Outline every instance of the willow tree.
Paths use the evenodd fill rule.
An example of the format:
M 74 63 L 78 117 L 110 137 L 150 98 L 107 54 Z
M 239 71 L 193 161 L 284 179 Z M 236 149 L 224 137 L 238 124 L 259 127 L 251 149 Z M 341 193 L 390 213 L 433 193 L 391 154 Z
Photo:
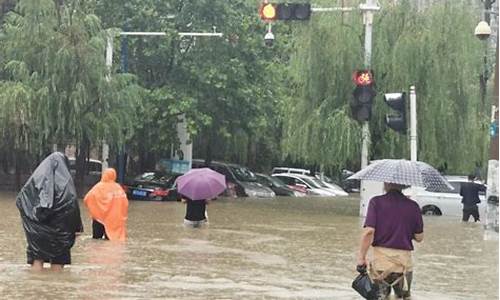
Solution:
M 7 15 L 2 30 L 0 51 L 2 74 L 0 84 L 0 104 L 3 108 L 0 113 L 0 127 L 2 131 L 3 148 L 11 150 L 15 153 L 25 153 L 33 157 L 45 154 L 52 144 L 77 143 L 79 150 L 77 164 L 83 167 L 83 160 L 88 153 L 88 149 L 103 138 L 113 143 L 123 138 L 121 128 L 131 127 L 139 91 L 131 76 L 112 76 L 108 80 L 104 60 L 106 34 L 101 28 L 99 19 L 91 13 L 93 9 L 87 2 L 74 0 L 62 1 L 45 0 L 35 1 L 20 0 L 13 11 Z M 77 177 L 82 174 L 82 168 L 78 168 Z
M 476 162 L 485 162 L 487 141 L 487 108 L 479 103 L 478 77 L 481 67 L 481 46 L 472 33 L 479 13 L 469 6 L 470 1 L 453 1 L 437 2 L 417 11 L 412 1 L 383 1 L 382 10 L 375 15 L 372 63 L 378 92 L 370 125 L 372 140 L 370 159 L 389 158 L 409 158 L 409 143 L 407 135 L 399 135 L 389 130 L 384 123 L 384 115 L 390 112 L 382 100 L 382 93 L 408 90 L 411 84 L 417 87 L 418 110 L 419 158 L 436 166 L 447 166 L 449 172 L 470 172 Z M 286 114 L 287 123 L 284 142 L 286 152 L 312 163 L 336 167 L 359 163 L 360 151 L 360 125 L 350 119 L 348 103 L 353 89 L 350 77 L 353 70 L 363 68 L 363 28 L 360 15 L 351 13 L 347 15 L 314 17 L 309 27 L 297 29 L 296 51 L 291 63 L 292 81 L 294 88 Z

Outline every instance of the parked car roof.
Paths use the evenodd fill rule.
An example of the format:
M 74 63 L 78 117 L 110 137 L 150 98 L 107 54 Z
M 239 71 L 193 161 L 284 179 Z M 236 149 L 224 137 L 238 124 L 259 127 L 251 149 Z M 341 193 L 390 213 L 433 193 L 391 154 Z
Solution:
M 301 174 L 306 175 L 310 174 L 310 171 L 305 169 L 298 168 L 280 167 L 274 167 L 272 170 L 272 174 L 286 173 L 297 174 Z

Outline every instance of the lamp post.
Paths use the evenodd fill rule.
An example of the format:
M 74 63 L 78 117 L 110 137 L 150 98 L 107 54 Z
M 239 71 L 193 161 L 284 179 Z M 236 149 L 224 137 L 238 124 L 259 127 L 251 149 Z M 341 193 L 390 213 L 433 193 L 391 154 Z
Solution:
M 484 240 L 498 240 L 499 225 L 498 204 L 498 141 L 498 110 L 498 38 L 497 40 L 496 55 L 495 86 L 493 95 L 491 101 L 491 118 L 490 120 L 493 130 L 490 129 L 490 156 L 488 162 L 487 185 L 487 202 L 484 221 Z M 484 21 L 479 22 L 475 29 L 474 34 L 481 40 L 487 41 L 491 35 L 491 29 L 488 23 L 490 19 L 491 5 L 494 1 L 490 0 L 484 0 L 485 8 L 485 12 Z M 483 59 L 484 66 L 484 70 L 480 77 L 481 109 L 484 111 L 487 93 L 487 82 L 489 77 L 488 62 L 488 49 L 489 45 L 485 41 L 485 51 Z

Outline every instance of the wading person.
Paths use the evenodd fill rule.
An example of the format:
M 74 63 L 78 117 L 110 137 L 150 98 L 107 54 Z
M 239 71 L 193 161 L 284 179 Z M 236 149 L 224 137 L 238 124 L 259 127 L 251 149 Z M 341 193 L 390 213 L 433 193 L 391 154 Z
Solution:
M 226 181 L 225 176 L 208 168 L 201 168 L 197 169 L 193 169 L 176 179 L 177 190 L 180 195 L 182 195 L 186 204 L 186 214 L 184 219 L 184 223 L 186 226 L 199 227 L 208 222 L 206 210 L 206 206 L 210 201 L 207 199 L 214 199 L 226 189 Z
M 209 223 L 208 220 L 206 207 L 209 203 L 209 200 L 193 200 L 186 198 L 182 200 L 186 205 L 186 212 L 184 220 L 184 225 L 190 227 L 197 228 Z
M 33 173 L 19 193 L 16 199 L 16 205 L 19 209 L 27 241 L 27 262 L 32 265 L 32 270 L 42 270 L 44 261 L 51 264 L 51 270 L 60 271 L 67 264 L 71 264 L 71 257 L 70 250 L 74 244 L 77 231 L 82 233 L 83 229 L 75 187 L 69 171 L 67 158 L 62 153 L 56 152 L 44 159 Z
M 420 243 L 423 239 L 423 222 L 420 209 L 417 203 L 403 195 L 401 191 L 407 186 L 390 183 L 384 183 L 385 194 L 374 197 L 370 200 L 361 239 L 357 262 L 358 266 L 369 266 L 370 274 L 379 288 L 378 297 L 373 299 L 386 299 L 390 293 L 392 285 L 397 298 L 410 299 L 410 290 L 413 272 L 412 257 L 411 252 L 413 248 L 412 239 Z M 372 258 L 369 263 L 366 258 L 370 244 L 372 248 Z
M 462 221 L 467 223 L 471 215 L 473 216 L 475 222 L 480 221 L 479 214 L 478 206 L 476 205 L 480 203 L 479 192 L 483 192 L 487 189 L 482 185 L 474 182 L 475 175 L 472 174 L 468 176 L 469 182 L 461 184 L 460 193 L 462 197 L 463 210 L 463 214 Z
M 125 241 L 126 237 L 126 223 L 128 215 L 128 200 L 126 195 L 121 186 L 115 182 L 116 178 L 116 172 L 112 167 L 104 171 L 101 177 L 101 181 L 96 184 L 85 196 L 84 202 L 92 218 L 93 238 L 98 239 L 106 238 L 110 240 Z

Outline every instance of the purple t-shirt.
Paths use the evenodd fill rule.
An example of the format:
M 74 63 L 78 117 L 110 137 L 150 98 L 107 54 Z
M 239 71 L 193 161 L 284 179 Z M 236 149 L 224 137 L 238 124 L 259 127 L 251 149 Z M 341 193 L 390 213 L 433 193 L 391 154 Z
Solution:
M 421 212 L 418 204 L 398 191 L 391 191 L 383 195 L 374 197 L 370 200 L 364 227 L 371 227 L 375 229 L 374 240 L 371 246 L 379 246 L 389 248 L 407 250 L 413 250 L 412 238 L 414 234 L 423 233 L 423 222 Z

